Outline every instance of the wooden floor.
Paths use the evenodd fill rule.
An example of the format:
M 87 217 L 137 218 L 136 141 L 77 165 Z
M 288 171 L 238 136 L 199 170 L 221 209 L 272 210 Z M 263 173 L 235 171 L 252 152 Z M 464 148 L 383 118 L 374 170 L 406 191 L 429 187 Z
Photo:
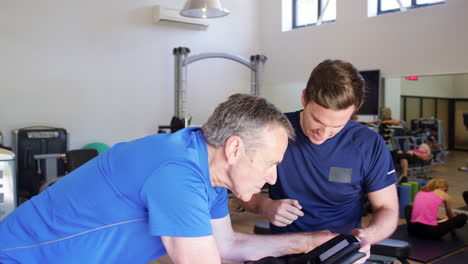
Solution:
M 445 178 L 449 183 L 449 188 L 448 192 L 451 196 L 453 200 L 453 207 L 456 208 L 466 206 L 462 196 L 463 191 L 468 190 L 468 172 L 459 171 L 458 168 L 462 166 L 467 166 L 468 152 L 451 151 L 447 156 L 443 158 L 444 164 L 431 166 L 431 171 L 428 176 L 432 178 Z M 242 232 L 252 233 L 255 223 L 265 219 L 262 217 L 246 212 L 240 212 L 234 202 L 230 202 L 230 212 L 234 230 Z M 154 264 L 172 264 L 171 260 L 166 256 L 149 263 Z M 371 216 L 369 215 L 361 219 L 364 226 L 368 223 Z M 405 222 L 402 218 L 399 223 L 402 224 Z M 410 261 L 410 263 L 418 263 L 420 262 Z

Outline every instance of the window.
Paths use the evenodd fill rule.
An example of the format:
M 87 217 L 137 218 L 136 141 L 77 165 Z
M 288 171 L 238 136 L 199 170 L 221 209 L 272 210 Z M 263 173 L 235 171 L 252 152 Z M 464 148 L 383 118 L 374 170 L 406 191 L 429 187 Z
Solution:
M 312 25 L 319 25 L 325 22 L 332 22 L 336 20 L 336 0 L 292 0 L 293 7 L 292 26 L 294 28 L 302 27 Z
M 391 12 L 405 11 L 407 9 L 422 7 L 429 6 L 437 4 L 441 4 L 445 2 L 445 0 L 378 0 L 378 14 L 381 14 Z

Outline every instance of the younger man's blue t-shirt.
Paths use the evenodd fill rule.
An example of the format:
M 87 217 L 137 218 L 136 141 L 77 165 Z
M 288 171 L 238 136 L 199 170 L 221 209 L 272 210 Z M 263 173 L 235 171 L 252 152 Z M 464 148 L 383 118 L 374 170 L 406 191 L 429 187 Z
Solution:
M 23 204 L 0 223 L 0 263 L 146 263 L 167 254 L 159 236 L 196 237 L 213 235 L 210 220 L 224 217 L 228 214 L 227 203 L 227 189 L 220 187 L 213 187 L 210 180 L 206 142 L 199 128 L 187 128 L 172 134 L 160 134 L 117 145 L 69 174 L 45 191 Z
M 339 233 L 348 233 L 354 228 L 361 227 L 362 208 L 365 196 L 368 193 L 380 190 L 393 184 L 397 181 L 391 156 L 381 136 L 365 126 L 350 120 L 338 134 L 319 145 L 313 144 L 303 132 L 300 125 L 300 111 L 286 114 L 295 129 L 296 135 L 296 140 L 290 140 L 283 160 L 278 167 L 278 179 L 275 185 L 270 186 L 270 197 L 275 200 L 288 198 L 297 199 L 302 206 L 304 215 L 286 227 L 271 226 L 272 233 L 300 232 L 305 231 L 328 230 Z

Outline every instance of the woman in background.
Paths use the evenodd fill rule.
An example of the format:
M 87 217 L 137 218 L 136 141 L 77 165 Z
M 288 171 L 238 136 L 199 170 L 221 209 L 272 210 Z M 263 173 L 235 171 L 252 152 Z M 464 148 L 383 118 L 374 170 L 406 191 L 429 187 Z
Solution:
M 394 160 L 395 166 L 399 164 L 401 168 L 400 179 L 399 181 L 400 183 L 408 181 L 408 173 L 409 165 L 413 165 L 422 166 L 430 164 L 431 156 L 431 149 L 429 145 L 423 142 L 417 149 L 412 149 L 407 151 L 397 150 L 391 151 L 393 162 Z
M 417 194 L 414 200 L 410 223 L 408 223 L 408 232 L 412 235 L 427 239 L 438 239 L 447 233 L 457 228 L 460 228 L 464 226 L 467 220 L 467 216 L 463 214 L 456 215 L 452 210 L 451 199 L 450 195 L 447 193 L 448 189 L 448 182 L 444 179 L 431 179 Z M 439 208 L 442 203 L 444 204 L 446 215 L 439 215 L 438 212 Z

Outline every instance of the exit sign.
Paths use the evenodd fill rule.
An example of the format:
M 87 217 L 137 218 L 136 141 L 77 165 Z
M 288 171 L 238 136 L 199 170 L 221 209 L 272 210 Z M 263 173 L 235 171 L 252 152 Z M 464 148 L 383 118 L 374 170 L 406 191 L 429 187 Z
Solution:
M 407 76 L 406 79 L 409 80 L 413 80 L 414 81 L 419 79 L 419 77 L 417 76 Z

